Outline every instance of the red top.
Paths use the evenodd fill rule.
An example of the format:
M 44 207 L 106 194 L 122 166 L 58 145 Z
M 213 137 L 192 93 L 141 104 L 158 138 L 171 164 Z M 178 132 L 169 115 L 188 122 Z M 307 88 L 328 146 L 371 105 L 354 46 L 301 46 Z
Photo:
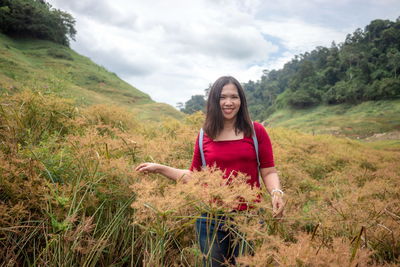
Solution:
M 248 183 L 257 187 L 260 187 L 258 176 L 256 152 L 254 146 L 252 136 L 237 140 L 215 141 L 213 140 L 204 133 L 203 144 L 203 150 L 207 166 L 211 167 L 215 165 L 224 172 L 224 178 L 226 179 L 231 173 L 235 175 L 239 172 L 246 174 L 250 177 Z M 260 123 L 254 122 L 254 126 L 259 146 L 259 152 L 260 168 L 274 167 L 274 162 L 271 141 L 264 127 Z M 190 171 L 196 170 L 200 171 L 202 166 L 199 146 L 197 137 Z

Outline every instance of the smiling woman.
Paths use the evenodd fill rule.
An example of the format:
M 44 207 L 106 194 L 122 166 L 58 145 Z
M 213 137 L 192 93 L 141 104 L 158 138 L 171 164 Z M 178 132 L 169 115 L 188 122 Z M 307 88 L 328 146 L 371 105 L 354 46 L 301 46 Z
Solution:
M 183 179 L 187 181 L 192 178 L 192 172 L 201 170 L 205 168 L 213 169 L 215 167 L 221 170 L 223 174 L 221 178 L 226 179 L 228 184 L 235 179 L 240 172 L 248 177 L 246 182 L 249 186 L 259 188 L 260 184 L 259 176 L 261 176 L 268 191 L 272 196 L 272 205 L 275 216 L 281 216 L 283 209 L 282 192 L 278 175 L 274 167 L 274 163 L 271 143 L 267 133 L 262 125 L 251 121 L 247 107 L 245 95 L 241 84 L 234 78 L 230 76 L 223 76 L 216 80 L 212 86 L 208 97 L 206 118 L 203 128 L 197 139 L 194 151 L 192 163 L 189 170 L 178 169 L 155 163 L 142 163 L 136 169 L 137 171 L 159 173 L 173 180 Z M 204 266 L 221 266 L 225 263 L 235 264 L 235 259 L 239 254 L 239 248 L 235 242 L 236 232 L 223 226 L 227 220 L 232 220 L 227 216 L 216 214 L 203 213 L 196 222 L 196 229 L 199 245 L 203 254 Z M 234 212 L 244 211 L 252 208 L 244 200 L 239 202 Z

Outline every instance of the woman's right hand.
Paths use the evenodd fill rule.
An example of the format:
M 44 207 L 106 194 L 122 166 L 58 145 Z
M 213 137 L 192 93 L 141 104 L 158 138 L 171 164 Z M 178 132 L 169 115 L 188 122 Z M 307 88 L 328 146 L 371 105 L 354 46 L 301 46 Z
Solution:
M 152 163 L 146 162 L 147 163 L 142 163 L 135 168 L 136 171 L 146 173 L 155 173 L 159 172 L 161 165 L 156 163 Z

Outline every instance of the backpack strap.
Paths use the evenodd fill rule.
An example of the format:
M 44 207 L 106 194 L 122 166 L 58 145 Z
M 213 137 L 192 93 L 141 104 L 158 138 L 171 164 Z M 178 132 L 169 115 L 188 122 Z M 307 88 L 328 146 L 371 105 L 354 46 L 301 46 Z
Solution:
M 206 164 L 203 148 L 203 144 L 204 132 L 202 128 L 200 129 L 199 138 L 199 144 L 201 159 L 202 163 L 202 167 L 205 168 L 206 168 Z
M 258 178 L 259 183 L 261 186 L 260 172 L 260 168 L 259 151 L 258 140 L 256 134 L 254 124 L 254 122 L 253 121 L 252 134 L 253 143 L 256 153 L 257 162 Z

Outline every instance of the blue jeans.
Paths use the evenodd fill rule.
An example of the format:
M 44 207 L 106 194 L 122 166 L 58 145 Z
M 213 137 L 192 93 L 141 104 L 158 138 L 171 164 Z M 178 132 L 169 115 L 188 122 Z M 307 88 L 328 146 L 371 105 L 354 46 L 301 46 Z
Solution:
M 233 242 L 235 238 L 233 232 L 228 230 L 229 229 L 224 229 L 224 225 L 227 218 L 223 216 L 219 216 L 213 217 L 209 214 L 202 214 L 201 218 L 197 219 L 196 224 L 196 228 L 197 236 L 202 254 L 203 254 L 203 265 L 206 266 L 218 267 L 223 265 L 224 261 L 234 265 L 235 263 L 235 257 L 237 257 L 239 253 L 239 246 Z

